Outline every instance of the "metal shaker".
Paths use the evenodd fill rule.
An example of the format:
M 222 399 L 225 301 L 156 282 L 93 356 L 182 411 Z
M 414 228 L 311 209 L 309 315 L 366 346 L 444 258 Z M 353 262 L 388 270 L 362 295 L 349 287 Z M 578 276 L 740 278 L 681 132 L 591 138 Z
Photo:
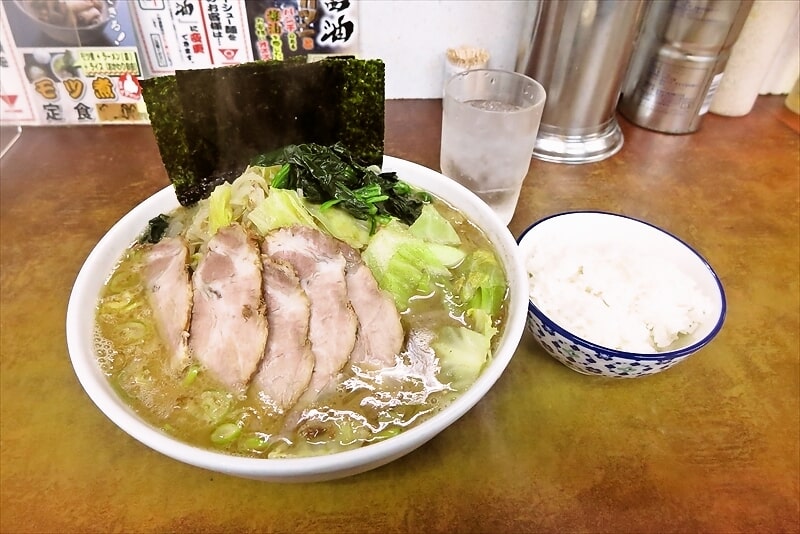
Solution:
M 615 115 L 622 84 L 644 13 L 644 2 L 640 0 L 552 0 L 541 3 L 533 28 L 529 47 L 516 68 L 541 83 L 546 88 L 547 98 L 533 155 L 537 159 L 563 163 L 585 163 L 603 160 L 618 152 L 623 144 L 623 136 Z
M 639 126 L 661 132 L 678 134 L 695 132 L 699 127 L 702 117 L 708 110 L 715 91 L 721 81 L 730 52 L 748 16 L 753 0 L 673 0 L 652 2 L 645 15 L 641 34 L 622 88 L 619 110 L 623 116 Z

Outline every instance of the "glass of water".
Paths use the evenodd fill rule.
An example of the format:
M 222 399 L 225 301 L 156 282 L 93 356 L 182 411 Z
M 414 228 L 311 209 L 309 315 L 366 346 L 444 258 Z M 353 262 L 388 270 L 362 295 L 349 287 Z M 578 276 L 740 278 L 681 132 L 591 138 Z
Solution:
M 528 172 L 546 98 L 545 89 L 538 82 L 523 74 L 510 71 L 490 69 L 466 70 L 455 75 L 446 83 L 444 90 L 440 166 L 444 175 L 460 183 L 475 193 L 489 205 L 506 224 L 510 222 L 516 207 L 523 181 Z

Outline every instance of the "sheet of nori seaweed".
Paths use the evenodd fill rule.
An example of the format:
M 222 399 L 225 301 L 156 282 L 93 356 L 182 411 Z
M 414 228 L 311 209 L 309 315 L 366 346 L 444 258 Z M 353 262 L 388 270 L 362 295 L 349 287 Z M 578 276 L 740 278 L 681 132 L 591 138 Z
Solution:
M 293 64 L 274 63 L 245 63 L 236 67 L 201 71 L 176 71 L 177 84 L 183 105 L 187 143 L 194 156 L 211 165 L 210 172 L 241 171 L 252 158 L 264 151 L 301 142 L 314 136 L 321 145 L 335 142 L 339 128 L 336 111 L 340 93 L 331 90 L 332 80 L 338 85 L 339 72 L 328 62 Z
M 338 67 L 340 71 L 339 104 L 337 108 L 339 115 L 338 139 L 348 148 L 355 162 L 363 166 L 376 165 L 381 166 L 384 151 L 385 85 L 385 64 L 381 61 L 354 61 L 332 58 L 327 61 L 342 62 Z
M 354 159 L 363 165 L 382 164 L 384 132 L 384 63 L 380 60 L 359 60 L 352 58 L 331 58 L 311 63 L 296 61 L 260 61 L 221 68 L 177 71 L 175 75 L 144 80 L 143 92 L 164 164 L 181 204 L 189 205 L 205 197 L 221 180 L 235 178 L 254 156 L 291 144 L 311 142 L 327 145 L 340 141 L 353 153 Z
M 143 96 L 146 103 L 150 121 L 166 171 L 175 189 L 180 204 L 191 204 L 192 200 L 201 196 L 201 192 L 195 189 L 198 183 L 196 179 L 197 174 L 196 163 L 189 152 L 183 125 L 182 108 L 177 89 L 177 83 L 174 76 L 164 76 L 140 80 Z

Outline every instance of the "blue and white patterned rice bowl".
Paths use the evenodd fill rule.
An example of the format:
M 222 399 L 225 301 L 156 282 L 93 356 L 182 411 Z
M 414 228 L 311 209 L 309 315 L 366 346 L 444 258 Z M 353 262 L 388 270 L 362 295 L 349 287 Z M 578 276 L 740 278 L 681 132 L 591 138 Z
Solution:
M 726 299 L 720 279 L 705 259 L 688 244 L 671 234 L 651 224 L 622 215 L 593 211 L 575 211 L 556 214 L 542 219 L 529 226 L 517 239 L 523 258 L 531 254 L 532 242 L 541 239 L 569 239 L 570 233 L 578 232 L 583 237 L 602 236 L 602 239 L 614 239 L 624 243 L 645 241 L 692 279 L 699 290 L 712 305 L 706 320 L 689 336 L 663 352 L 647 353 L 628 352 L 602 346 L 576 335 L 549 317 L 529 298 L 526 328 L 548 354 L 569 368 L 583 374 L 619 378 L 636 378 L 661 372 L 684 360 L 711 342 L 721 329 L 726 315 Z

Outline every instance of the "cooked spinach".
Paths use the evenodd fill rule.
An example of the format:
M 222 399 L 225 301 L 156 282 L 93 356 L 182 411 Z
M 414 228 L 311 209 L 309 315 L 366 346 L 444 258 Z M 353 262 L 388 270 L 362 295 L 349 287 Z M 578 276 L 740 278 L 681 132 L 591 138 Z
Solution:
M 139 243 L 150 243 L 154 244 L 159 242 L 167 231 L 169 224 L 169 218 L 166 214 L 161 214 L 149 220 L 147 228 L 139 238 Z
M 328 146 L 312 143 L 292 145 L 260 155 L 252 160 L 251 164 L 261 166 L 282 165 L 282 168 L 272 181 L 272 186 L 284 189 L 302 190 L 303 196 L 311 202 L 322 205 L 323 209 L 335 204 L 357 218 L 369 221 L 373 230 L 381 223 L 395 217 L 408 224 L 412 224 L 420 214 L 424 204 L 430 202 L 430 197 L 426 192 L 418 191 L 399 179 L 395 172 L 376 172 L 373 168 L 360 165 L 341 142 Z

